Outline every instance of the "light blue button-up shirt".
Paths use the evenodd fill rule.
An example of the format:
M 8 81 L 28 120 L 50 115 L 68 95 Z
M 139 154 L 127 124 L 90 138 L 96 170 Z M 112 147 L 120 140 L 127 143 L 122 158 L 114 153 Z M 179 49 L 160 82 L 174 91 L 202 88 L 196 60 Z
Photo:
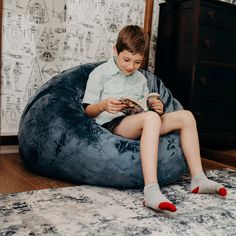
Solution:
M 111 59 L 97 67 L 90 73 L 86 88 L 85 93 L 83 100 L 83 103 L 94 104 L 99 102 L 107 98 L 114 98 L 119 99 L 122 97 L 127 96 L 136 100 L 141 100 L 149 93 L 147 85 L 147 81 L 144 75 L 140 72 L 136 71 L 131 75 L 127 76 L 122 73 L 117 66 L 113 57 Z M 120 116 L 125 114 L 120 112 L 116 114 L 109 113 L 105 111 L 96 117 L 96 122 L 101 125 L 112 120 L 113 119 Z

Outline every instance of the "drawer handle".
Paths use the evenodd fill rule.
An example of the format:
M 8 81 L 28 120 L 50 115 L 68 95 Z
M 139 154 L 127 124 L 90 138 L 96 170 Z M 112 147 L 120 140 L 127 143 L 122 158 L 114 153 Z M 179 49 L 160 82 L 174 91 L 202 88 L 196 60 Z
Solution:
M 209 39 L 205 39 L 203 42 L 204 47 L 206 48 L 210 48 L 211 46 L 211 41 Z
M 209 18 L 213 19 L 215 16 L 213 11 L 211 10 L 209 10 L 207 14 Z
M 207 83 L 207 78 L 205 76 L 201 76 L 199 79 L 199 84 L 205 86 Z

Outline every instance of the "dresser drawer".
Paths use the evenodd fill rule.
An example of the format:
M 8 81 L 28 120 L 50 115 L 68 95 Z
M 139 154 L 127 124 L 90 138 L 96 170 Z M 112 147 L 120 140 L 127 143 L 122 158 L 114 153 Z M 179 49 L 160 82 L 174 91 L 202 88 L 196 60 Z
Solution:
M 227 8 L 226 10 L 223 6 L 221 9 L 219 5 L 218 8 L 213 5 L 211 7 L 210 3 L 209 5 L 202 5 L 200 9 L 200 21 L 201 23 L 205 23 L 217 26 L 217 27 L 221 26 L 219 27 L 231 28 L 235 30 L 236 24 L 236 18 L 235 16 L 236 6 L 229 6 L 232 8 Z
M 219 29 L 202 26 L 200 26 L 199 31 L 199 38 L 197 51 L 197 55 L 198 59 L 213 61 L 220 62 L 236 63 L 236 33 L 231 31 L 219 30 Z
M 200 131 L 199 136 L 201 147 L 206 147 L 216 149 L 235 149 L 236 147 L 236 132 L 201 132 Z M 236 159 L 235 162 L 236 164 Z M 203 155 L 204 157 L 204 154 Z M 224 160 L 225 162 L 225 159 Z M 222 161 L 223 163 L 223 160 Z
M 228 101 L 208 99 L 193 99 L 190 106 L 190 109 L 193 113 L 196 119 L 198 128 L 200 132 L 212 131 L 213 132 L 236 132 L 236 100 L 228 100 Z
M 194 76 L 193 81 L 194 81 L 192 94 L 195 98 L 197 96 L 221 98 L 235 98 L 236 100 L 236 66 L 234 67 L 229 67 L 216 65 L 204 64 L 197 63 L 195 66 L 194 71 Z

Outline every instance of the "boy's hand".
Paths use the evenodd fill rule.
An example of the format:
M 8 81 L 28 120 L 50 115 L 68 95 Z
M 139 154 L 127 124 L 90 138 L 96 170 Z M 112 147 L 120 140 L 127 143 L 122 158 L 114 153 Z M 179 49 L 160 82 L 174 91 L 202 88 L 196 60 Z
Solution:
M 151 109 L 155 111 L 160 115 L 162 115 L 164 111 L 164 106 L 162 101 L 158 99 L 154 99 L 156 100 L 152 99 L 154 100 L 149 101 L 149 105 Z
M 119 112 L 127 106 L 120 101 L 120 100 L 113 98 L 109 98 L 104 100 L 101 103 L 103 110 L 107 111 L 107 112 L 115 114 Z

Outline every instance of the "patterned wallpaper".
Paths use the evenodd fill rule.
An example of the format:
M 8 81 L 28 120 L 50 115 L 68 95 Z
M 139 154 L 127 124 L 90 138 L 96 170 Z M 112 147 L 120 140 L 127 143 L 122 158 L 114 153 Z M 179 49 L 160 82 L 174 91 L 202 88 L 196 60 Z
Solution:
M 74 66 L 89 62 L 94 62 L 106 60 L 112 55 L 112 46 L 114 45 L 118 31 L 125 25 L 130 24 L 136 24 L 143 26 L 144 22 L 145 0 L 47 0 L 3 0 L 3 7 L 2 71 L 1 110 L 1 131 L 0 135 L 16 135 L 17 133 L 21 114 L 27 102 L 30 98 L 40 86 L 53 76 L 66 69 Z M 149 63 L 149 69 L 154 71 L 155 45 L 158 21 L 158 1 L 154 1 L 153 29 Z

